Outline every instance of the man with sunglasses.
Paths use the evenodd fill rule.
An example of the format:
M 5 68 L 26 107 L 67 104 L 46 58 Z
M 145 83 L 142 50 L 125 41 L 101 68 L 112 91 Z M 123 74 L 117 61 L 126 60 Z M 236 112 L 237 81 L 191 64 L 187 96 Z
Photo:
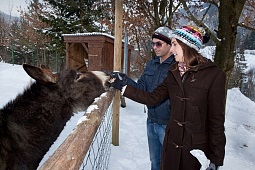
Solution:
M 175 62 L 174 57 L 170 54 L 171 43 L 171 39 L 170 39 L 172 31 L 168 26 L 162 26 L 155 30 L 152 36 L 152 47 L 156 55 L 152 59 L 147 62 L 143 73 L 137 82 L 134 81 L 122 73 L 117 73 L 122 77 L 124 84 L 129 84 L 140 89 L 151 92 L 161 83 L 162 83 L 164 79 L 167 75 L 169 67 Z M 158 105 L 154 106 L 147 106 L 148 110 L 147 127 L 147 133 L 149 150 L 151 165 L 151 170 L 160 170 L 161 151 L 165 134 L 165 129 L 170 117 L 170 106 L 169 108 L 170 103 L 168 99 L 167 100 Z M 113 72 L 111 76 L 114 77 L 116 72 Z

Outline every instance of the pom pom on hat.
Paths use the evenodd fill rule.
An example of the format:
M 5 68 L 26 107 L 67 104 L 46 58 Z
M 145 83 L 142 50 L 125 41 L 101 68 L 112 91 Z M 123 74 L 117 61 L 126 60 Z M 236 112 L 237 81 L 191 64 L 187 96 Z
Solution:
M 171 44 L 171 36 L 172 32 L 171 28 L 170 28 L 166 26 L 161 26 L 163 27 L 160 27 L 154 31 L 153 36 L 152 34 L 152 39 L 155 38 L 159 39 L 167 43 L 167 44 Z
M 208 33 L 204 33 L 206 34 L 203 36 L 203 44 L 207 43 L 210 39 L 210 35 Z
M 174 30 L 172 34 L 171 38 L 175 38 L 181 41 L 190 47 L 193 48 L 198 51 L 202 48 L 203 44 L 208 42 L 210 39 L 210 38 L 209 34 L 205 33 L 205 31 L 201 28 L 200 28 L 193 26 L 183 26 L 182 28 Z

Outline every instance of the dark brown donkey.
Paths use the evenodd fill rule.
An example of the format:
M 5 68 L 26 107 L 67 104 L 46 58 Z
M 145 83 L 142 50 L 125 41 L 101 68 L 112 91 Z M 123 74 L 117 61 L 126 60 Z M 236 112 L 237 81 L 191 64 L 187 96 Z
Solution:
M 19 94 L 16 98 L 5 105 L 0 111 L 0 170 L 35 170 L 43 157 L 57 138 L 74 112 L 84 110 L 90 105 L 92 104 L 95 98 L 100 96 L 105 91 L 107 80 L 110 78 L 104 73 L 99 71 L 78 73 L 74 70 L 64 70 L 58 73 L 52 73 L 46 66 L 36 67 L 25 64 L 22 66 L 29 76 L 36 80 L 21 94 Z

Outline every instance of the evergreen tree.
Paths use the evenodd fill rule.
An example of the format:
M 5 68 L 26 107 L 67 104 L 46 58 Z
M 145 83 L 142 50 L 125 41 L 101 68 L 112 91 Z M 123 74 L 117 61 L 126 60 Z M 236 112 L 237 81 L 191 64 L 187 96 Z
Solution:
M 244 47 L 245 49 L 254 50 L 255 48 L 255 31 L 251 31 L 250 35 L 247 35 L 247 36 L 244 42 Z
M 244 72 L 245 69 L 247 68 L 246 63 L 244 52 L 242 49 L 239 54 L 238 52 L 237 55 L 235 57 L 235 64 L 231 74 L 228 86 L 229 90 L 230 88 L 239 87 L 240 87 L 240 89 L 244 94 L 245 88 L 245 84 L 247 77 Z
M 255 101 L 255 81 L 254 83 L 255 75 L 255 69 L 253 68 L 248 71 L 247 72 L 247 80 L 245 84 L 245 92 L 244 94 L 249 98 L 254 101 Z
M 38 2 L 38 0 L 31 2 L 29 7 L 30 13 L 35 12 L 38 16 L 42 22 L 47 23 L 48 27 L 42 28 L 38 28 L 37 30 L 42 32 L 45 34 L 50 36 L 52 40 L 51 43 L 52 47 L 63 53 L 59 54 L 63 56 L 65 55 L 65 45 L 63 41 L 63 37 L 62 34 L 67 34 L 88 32 L 97 31 L 100 29 L 96 24 L 96 21 L 100 18 L 101 9 L 96 7 L 95 5 L 98 0 L 45 0 L 41 3 Z

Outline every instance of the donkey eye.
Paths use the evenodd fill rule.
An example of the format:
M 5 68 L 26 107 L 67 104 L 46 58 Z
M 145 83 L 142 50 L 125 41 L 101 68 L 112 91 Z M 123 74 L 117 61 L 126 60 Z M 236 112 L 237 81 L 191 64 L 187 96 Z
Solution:
M 78 72 L 75 76 L 75 79 L 74 80 L 76 81 L 80 78 L 81 74 L 79 73 Z

